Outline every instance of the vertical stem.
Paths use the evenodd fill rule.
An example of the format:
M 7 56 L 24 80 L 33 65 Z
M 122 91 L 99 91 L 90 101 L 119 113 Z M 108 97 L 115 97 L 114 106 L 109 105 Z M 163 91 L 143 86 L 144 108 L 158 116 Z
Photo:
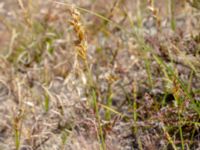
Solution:
M 153 81 L 152 76 L 151 69 L 150 65 L 151 66 L 150 62 L 147 57 L 146 59 L 145 57 L 145 63 L 146 71 L 148 76 L 149 84 L 152 90 L 153 88 Z
M 20 146 L 20 132 L 18 128 L 14 129 L 15 131 L 15 144 L 16 150 L 19 150 Z
M 135 81 L 133 84 L 133 88 L 132 86 L 133 90 L 132 92 L 134 100 L 133 105 L 133 113 L 134 125 L 133 132 L 136 136 L 137 137 L 137 141 L 139 149 L 139 150 L 143 150 L 142 143 L 139 136 L 137 136 L 138 132 L 138 131 L 137 127 L 138 129 L 137 122 L 137 101 L 136 103 L 137 97 L 137 86 Z
M 137 0 L 137 23 L 139 28 L 143 27 L 142 26 L 142 21 L 141 8 L 141 4 L 140 0 Z
M 175 14 L 175 1 L 173 0 L 168 0 L 169 13 L 170 17 L 171 29 L 174 30 L 176 29 L 176 25 Z
M 103 130 L 101 124 L 99 113 L 98 105 L 96 97 L 97 97 L 96 94 L 95 90 L 93 88 L 92 91 L 92 95 L 94 104 L 95 112 L 98 123 L 98 132 L 99 130 L 98 138 L 101 143 L 101 148 L 102 150 L 106 150 L 105 142 L 104 141 Z

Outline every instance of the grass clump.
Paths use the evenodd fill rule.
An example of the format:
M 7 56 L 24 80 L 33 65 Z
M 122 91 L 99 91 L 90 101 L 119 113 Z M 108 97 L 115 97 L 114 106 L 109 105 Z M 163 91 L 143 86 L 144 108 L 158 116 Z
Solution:
M 72 3 L 53 1 L 25 1 L 19 0 L 15 3 L 9 0 L 0 4 L 0 34 L 9 35 L 0 39 L 2 46 L 0 74 L 0 100 L 2 104 L 0 108 L 1 113 L 0 118 L 0 149 L 84 149 L 88 150 L 93 149 L 128 149 L 199 149 L 200 93 L 200 63 L 199 16 L 198 1 L 178 1 L 174 0 L 160 1 L 133 0 L 136 5 L 132 6 L 132 1 L 122 1 L 118 0 L 104 1 L 77 1 Z

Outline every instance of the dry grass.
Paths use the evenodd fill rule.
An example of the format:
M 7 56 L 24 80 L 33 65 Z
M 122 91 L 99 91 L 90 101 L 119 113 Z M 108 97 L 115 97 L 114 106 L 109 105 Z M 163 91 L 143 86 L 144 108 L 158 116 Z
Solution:
M 0 3 L 0 64 L 0 113 L 0 149 L 35 150 L 59 149 L 63 150 L 126 149 L 154 150 L 159 149 L 183 149 L 199 149 L 200 133 L 200 47 L 199 0 L 180 1 L 176 0 L 161 1 L 133 0 L 127 1 L 121 0 L 101 1 L 56 1 L 52 0 L 44 1 L 7 0 Z

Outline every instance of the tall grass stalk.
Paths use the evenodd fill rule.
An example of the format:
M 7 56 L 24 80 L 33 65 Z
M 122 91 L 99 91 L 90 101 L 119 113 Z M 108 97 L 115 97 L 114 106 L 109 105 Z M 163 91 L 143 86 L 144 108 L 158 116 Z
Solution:
M 138 91 L 136 82 L 135 81 L 132 85 L 132 90 L 133 88 L 132 92 L 134 100 L 133 103 L 133 117 L 134 123 L 133 132 L 135 135 L 136 136 L 137 136 L 137 142 L 139 146 L 139 149 L 142 150 L 143 150 L 142 143 L 140 137 L 136 135 L 138 134 L 137 116 L 138 116 L 137 113 L 137 101 L 136 103 L 137 99 L 137 95 Z
M 14 136 L 15 140 L 15 149 L 18 150 L 20 149 L 21 141 L 21 135 L 23 119 L 24 112 L 24 108 L 22 96 L 21 83 L 17 77 L 16 81 L 17 85 L 17 93 L 18 105 L 17 112 L 13 112 L 16 114 L 14 114 L 13 123 Z
M 97 136 L 101 146 L 100 149 L 105 150 L 106 150 L 106 147 L 104 137 L 103 130 L 101 124 L 101 119 L 99 113 L 98 104 L 97 100 L 96 91 L 94 90 L 92 90 L 92 95 L 95 109 L 96 117 L 98 124 L 98 132 L 99 132 Z
M 73 28 L 77 38 L 77 42 L 75 44 L 76 48 L 76 52 L 77 58 L 79 63 L 82 68 L 81 69 L 86 75 L 87 79 L 87 83 L 89 87 L 90 95 L 92 98 L 92 106 L 96 115 L 96 117 L 98 124 L 98 135 L 97 135 L 100 145 L 101 145 L 100 148 L 101 149 L 105 150 L 106 148 L 103 132 L 103 130 L 101 124 L 101 118 L 99 112 L 99 108 L 97 100 L 96 87 L 94 82 L 93 79 L 91 70 L 90 70 L 87 58 L 87 43 L 84 26 L 82 25 L 81 21 L 81 17 L 79 11 L 74 7 L 72 7 L 70 11 L 71 15 L 71 18 L 70 23 Z
M 168 10 L 170 18 L 169 16 L 170 20 L 171 26 L 171 29 L 174 30 L 176 29 L 176 25 L 175 12 L 175 0 L 168 0 Z
M 145 58 L 145 64 L 146 70 L 148 77 L 149 85 L 151 88 L 152 90 L 153 86 L 153 82 L 151 70 L 151 62 L 147 59 L 149 58 Z
M 137 24 L 140 29 L 142 26 L 142 20 L 141 7 L 141 0 L 137 0 Z
M 111 86 L 110 84 L 108 88 L 110 89 L 108 89 L 107 102 L 107 106 L 110 107 L 112 106 L 112 93 Z M 108 121 L 110 121 L 111 117 L 111 114 L 110 110 L 106 109 L 105 115 L 105 119 Z
M 166 127 L 165 127 L 163 123 L 162 128 L 164 133 L 167 139 L 172 146 L 174 150 L 178 150 L 175 144 L 172 139 L 172 138 L 168 132 L 167 131 Z

